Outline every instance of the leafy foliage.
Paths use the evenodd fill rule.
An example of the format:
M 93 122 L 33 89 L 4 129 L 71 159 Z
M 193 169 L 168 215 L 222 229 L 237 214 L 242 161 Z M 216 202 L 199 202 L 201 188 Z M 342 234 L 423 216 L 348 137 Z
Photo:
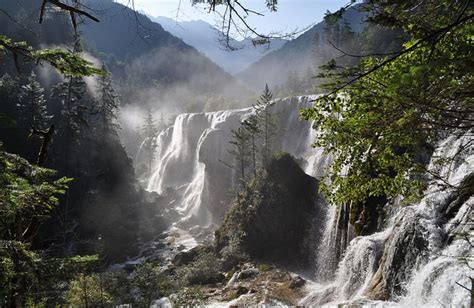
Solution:
M 80 274 L 77 278 L 71 281 L 69 285 L 69 290 L 66 292 L 65 297 L 68 303 L 77 306 L 82 306 L 86 307 L 93 306 L 99 306 L 110 305 L 112 301 L 110 294 L 105 290 L 104 285 L 103 277 L 99 274 L 90 275 Z
M 403 23 L 408 24 L 405 28 L 412 38 L 404 44 L 403 50 L 393 56 L 364 58 L 356 69 L 342 69 L 333 62 L 326 66 L 330 76 L 336 79 L 328 86 L 332 93 L 319 97 L 312 108 L 302 111 L 303 118 L 313 120 L 318 131 L 314 146 L 322 147 L 335 159 L 328 177 L 330 183 L 322 188 L 330 200 L 338 204 L 350 201 L 357 202 L 372 196 L 394 197 L 400 194 L 406 196 L 408 201 L 420 196 L 423 186 L 423 178 L 426 173 L 424 156 L 428 156 L 434 144 L 447 134 L 473 129 L 473 113 L 474 103 L 472 99 L 473 77 L 470 68 L 473 64 L 472 41 L 474 28 L 470 22 L 459 23 L 472 9 L 461 10 L 454 14 L 450 10 L 454 8 L 445 0 L 441 5 L 442 13 L 438 1 L 428 1 L 412 14 L 400 14 L 406 6 L 396 1 L 389 1 L 385 4 L 378 3 L 380 11 L 374 18 L 387 15 L 396 18 L 403 18 Z M 424 22 L 424 30 L 414 25 L 425 15 L 442 16 L 435 21 Z M 421 35 L 431 35 L 432 40 L 422 39 Z M 337 90 L 344 87 L 344 94 L 339 94 Z M 391 25 L 400 25 L 396 20 Z
M 34 49 L 25 42 L 16 42 L 4 35 L 0 35 L 0 57 L 5 55 L 9 51 L 13 56 L 16 68 L 19 72 L 21 66 L 20 57 L 22 57 L 28 61 L 32 61 L 38 63 L 45 62 L 51 65 L 59 71 L 63 75 L 72 77 L 85 76 L 99 75 L 103 74 L 103 71 L 94 67 L 91 62 L 86 60 L 79 55 L 73 52 L 63 50 L 58 48 L 52 49 Z
M 24 305 L 43 284 L 39 282 L 54 274 L 43 271 L 46 260 L 43 259 L 40 253 L 31 249 L 32 241 L 42 223 L 47 219 L 58 202 L 58 196 L 64 194 L 70 180 L 64 177 L 57 180 L 51 180 L 55 173 L 51 170 L 32 166 L 25 160 L 17 156 L 0 151 L 0 269 L 0 280 L 4 286 L 0 291 L 2 305 L 10 303 L 17 305 Z
M 195 260 L 184 268 L 182 268 L 179 274 L 182 278 L 183 283 L 186 285 L 203 284 L 207 284 L 214 283 L 222 281 L 224 277 L 221 272 L 221 263 L 216 254 L 212 252 L 207 252 L 202 254 Z

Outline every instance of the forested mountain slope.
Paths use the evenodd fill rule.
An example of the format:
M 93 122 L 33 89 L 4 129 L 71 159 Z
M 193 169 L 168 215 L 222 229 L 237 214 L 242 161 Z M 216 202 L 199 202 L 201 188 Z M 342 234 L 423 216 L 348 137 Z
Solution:
M 149 17 L 154 21 L 160 24 L 164 29 L 195 48 L 206 55 L 222 68 L 231 73 L 239 73 L 271 51 L 277 50 L 283 46 L 287 41 L 282 39 L 273 39 L 269 45 L 260 45 L 254 46 L 250 37 L 240 41 L 230 37 L 229 45 L 237 50 L 231 50 L 222 44 L 224 37 L 222 33 L 211 25 L 203 21 L 185 21 L 179 22 L 170 18 L 160 16 L 158 17 Z
M 351 39 L 347 35 L 347 30 L 357 32 L 361 30 L 363 26 L 363 21 L 366 13 L 358 11 L 356 8 L 352 7 L 343 14 L 342 20 L 335 25 L 329 24 L 324 21 L 317 24 L 296 38 L 288 42 L 281 48 L 266 55 L 243 71 L 238 76 L 241 80 L 254 89 L 261 89 L 267 83 L 272 86 L 282 85 L 286 82 L 292 83 L 291 78 L 307 79 L 313 77 L 317 68 L 338 54 L 337 50 L 328 46 L 329 38 L 335 44 L 341 47 L 345 46 Z M 346 25 L 349 29 L 343 29 Z
M 82 40 L 83 48 L 89 52 L 101 62 L 105 62 L 119 88 L 121 93 L 124 97 L 124 104 L 131 100 L 135 103 L 142 103 L 132 94 L 150 84 L 155 88 L 160 88 L 186 85 L 187 93 L 200 94 L 223 94 L 230 95 L 243 92 L 244 88 L 227 73 L 201 53 L 166 31 L 158 24 L 150 21 L 148 17 L 134 11 L 128 7 L 108 0 L 82 2 L 86 7 L 90 7 L 100 21 L 99 23 L 82 18 L 79 23 L 79 30 Z M 20 2 L 9 0 L 0 3 L 0 8 L 9 14 L 13 19 L 1 17 L 0 23 L 5 35 L 16 40 L 23 40 L 34 46 L 49 46 L 53 45 L 70 46 L 73 34 L 69 24 L 69 17 L 63 13 L 50 11 L 42 25 L 38 28 L 36 16 L 41 4 L 37 1 L 29 0 Z M 21 26 L 12 20 L 21 21 Z

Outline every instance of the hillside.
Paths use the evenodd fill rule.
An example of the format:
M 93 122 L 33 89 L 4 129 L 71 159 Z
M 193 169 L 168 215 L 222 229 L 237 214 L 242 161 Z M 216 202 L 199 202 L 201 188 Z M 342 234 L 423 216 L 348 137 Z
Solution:
M 326 36 L 325 29 L 328 25 L 324 21 L 317 24 L 305 32 L 295 39 L 290 41 L 278 50 L 273 51 L 269 53 L 240 73 L 236 76 L 250 87 L 255 90 L 263 88 L 266 82 L 272 86 L 282 85 L 293 72 L 306 73 L 308 70 L 313 71 L 320 65 L 331 59 L 337 53 L 335 49 L 331 54 L 323 54 L 318 52 L 317 49 L 326 44 Z M 343 16 L 343 21 L 348 22 L 353 31 L 358 31 L 361 29 L 365 14 L 360 12 L 354 8 L 350 8 Z
M 119 87 L 123 103 L 143 104 L 148 105 L 165 104 L 156 99 L 157 94 L 153 93 L 154 101 L 142 95 L 158 88 L 162 96 L 173 96 L 179 92 L 184 95 L 176 99 L 182 101 L 189 97 L 200 95 L 217 95 L 234 96 L 238 93 L 246 93 L 245 89 L 229 74 L 223 70 L 204 55 L 166 31 L 158 24 L 150 21 L 148 17 L 135 12 L 128 7 L 108 0 L 82 2 L 85 7 L 89 7 L 100 22 L 96 23 L 82 18 L 79 24 L 82 46 L 98 62 L 104 62 L 112 74 L 114 81 Z M 49 11 L 44 22 L 39 28 L 35 18 L 26 18 L 22 16 L 33 16 L 39 11 L 40 3 L 34 0 L 18 1 L 8 0 L 1 3 L 0 8 L 17 20 L 24 22 L 21 28 L 10 18 L 0 18 L 0 24 L 4 34 L 15 40 L 25 41 L 34 46 L 46 46 L 57 45 L 71 47 L 73 40 L 73 35 L 68 16 L 61 12 Z M 7 64 L 6 71 L 15 72 L 12 63 Z M 166 88 L 175 88 L 169 95 L 160 90 Z M 25 32 L 23 28 L 31 30 Z
M 253 46 L 252 42 L 250 38 L 239 41 L 231 38 L 230 45 L 237 48 L 237 50 L 230 51 L 220 44 L 222 36 L 218 30 L 211 25 L 203 21 L 188 21 L 178 22 L 170 18 L 161 16 L 157 17 L 150 17 L 150 19 L 158 23 L 167 31 L 175 36 L 180 38 L 186 43 L 196 48 L 229 73 L 239 73 L 253 63 L 257 61 L 270 52 L 280 49 L 287 41 L 282 39 L 276 39 L 268 46 Z

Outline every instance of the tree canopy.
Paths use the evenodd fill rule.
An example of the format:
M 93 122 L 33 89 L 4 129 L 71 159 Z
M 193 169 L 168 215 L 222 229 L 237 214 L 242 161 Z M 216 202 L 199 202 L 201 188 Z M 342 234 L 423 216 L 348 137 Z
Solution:
M 306 120 L 314 120 L 318 133 L 315 145 L 323 148 L 335 159 L 328 177 L 330 184 L 325 186 L 326 195 L 334 202 L 362 201 L 370 196 L 381 196 L 394 197 L 400 194 L 410 197 L 418 197 L 422 191 L 426 173 L 426 157 L 430 156 L 434 145 L 448 134 L 464 134 L 474 127 L 472 90 L 474 86 L 472 73 L 473 61 L 473 7 L 469 1 L 368 1 L 368 7 L 373 13 L 370 19 L 374 22 L 387 26 L 402 27 L 409 36 L 409 40 L 403 45 L 403 49 L 390 55 L 365 56 L 357 67 L 340 67 L 334 60 L 325 66 L 326 72 L 319 77 L 330 78 L 331 82 L 326 85 L 329 93 L 316 99 L 314 106 L 301 112 Z

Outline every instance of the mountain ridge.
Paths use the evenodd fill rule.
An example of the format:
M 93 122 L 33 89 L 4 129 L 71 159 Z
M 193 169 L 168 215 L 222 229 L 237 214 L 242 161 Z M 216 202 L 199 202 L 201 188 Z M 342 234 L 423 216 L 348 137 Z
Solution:
M 155 17 L 147 15 L 151 20 L 157 22 L 167 31 L 173 35 L 180 38 L 186 43 L 192 46 L 213 60 L 218 65 L 231 74 L 235 74 L 241 71 L 273 50 L 277 50 L 283 46 L 288 41 L 281 39 L 274 39 L 269 46 L 265 45 L 257 46 L 253 45 L 251 38 L 246 38 L 240 41 L 230 37 L 230 45 L 237 50 L 229 51 L 221 42 L 223 36 L 221 32 L 210 24 L 201 20 L 183 21 L 179 22 L 171 18 L 161 16 Z

